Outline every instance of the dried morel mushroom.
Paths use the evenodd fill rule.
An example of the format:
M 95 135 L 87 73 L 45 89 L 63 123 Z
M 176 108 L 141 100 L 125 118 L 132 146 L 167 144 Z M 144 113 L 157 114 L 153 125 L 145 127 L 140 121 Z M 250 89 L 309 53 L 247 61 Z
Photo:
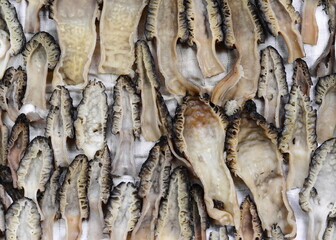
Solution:
M 261 11 L 264 17 L 264 20 L 267 22 L 269 30 L 273 35 L 277 37 L 279 33 L 283 38 L 287 46 L 288 52 L 288 63 L 292 63 L 295 59 L 304 57 L 305 55 L 301 36 L 299 32 L 296 28 L 295 24 L 300 21 L 300 17 L 299 13 L 295 11 L 294 7 L 292 5 L 292 1 L 286 0 L 256 0 L 257 4 Z
M 76 144 L 78 148 L 83 149 L 84 152 L 89 159 L 93 159 L 96 152 L 104 147 L 106 142 L 106 126 L 107 122 L 108 112 L 107 96 L 105 92 L 105 87 L 102 82 L 90 81 L 83 91 L 83 95 L 82 99 L 77 108 L 77 118 L 74 123 L 75 130 L 76 136 Z
M 46 137 L 50 138 L 54 153 L 55 157 L 55 162 L 56 166 L 67 167 L 70 163 L 70 161 L 67 149 L 67 138 L 74 138 L 74 131 L 72 115 L 72 110 L 73 106 L 72 103 L 72 99 L 68 90 L 64 86 L 60 86 L 54 90 L 50 98 L 49 102 L 51 106 L 47 118 L 47 124 L 45 134 Z
M 0 201 L 2 204 L 4 208 L 4 210 L 7 210 L 9 207 L 13 202 L 13 200 L 10 195 L 6 192 L 5 188 L 1 183 L 0 186 Z
M 225 227 L 220 227 L 218 231 L 214 231 L 210 232 L 209 239 L 210 240 L 229 240 L 229 236 L 228 238 L 226 227 L 224 226 Z
M 326 77 L 319 78 L 315 88 L 315 101 L 319 106 L 316 125 L 317 142 L 321 143 L 335 136 L 336 134 L 335 129 L 336 131 L 336 116 L 334 116 L 336 109 L 336 74 L 325 76 Z
M 13 187 L 13 183 L 11 173 L 9 167 L 0 165 L 0 197 L 3 202 L 4 203 L 6 208 L 8 208 L 8 203 L 12 203 L 12 202 L 24 197 L 23 193 L 24 192 Z
M 27 0 L 27 5 L 25 17 L 25 24 L 24 29 L 25 27 L 25 32 L 30 33 L 35 33 L 40 31 L 40 24 L 39 13 L 42 7 L 46 5 L 51 1 L 47 0 Z
M 325 240 L 331 240 L 335 238 L 336 236 L 336 226 L 335 217 L 334 215 L 332 216 L 328 217 L 326 230 L 323 235 L 322 239 Z
M 110 73 L 119 75 L 124 74 L 130 74 L 132 70 L 132 66 L 134 61 L 134 42 L 137 29 L 143 10 L 147 3 L 147 0 L 130 0 L 126 1 L 122 0 L 115 0 L 111 1 L 104 1 L 102 12 L 100 18 L 100 24 L 99 28 L 100 32 L 100 47 L 101 55 L 98 70 L 101 73 Z
M 146 36 L 148 40 L 156 39 L 156 49 L 159 69 L 165 80 L 165 84 L 168 91 L 174 95 L 183 96 L 186 92 L 193 93 L 199 92 L 199 88 L 183 77 L 178 67 L 178 59 L 176 49 L 177 40 L 181 38 L 185 40 L 185 30 L 183 25 L 181 22 L 181 14 L 183 14 L 183 2 L 180 0 L 172 0 L 168 1 L 162 0 L 150 0 L 148 6 L 148 13 L 146 25 Z
M 311 107 L 311 103 L 309 97 L 305 95 L 297 85 L 293 84 L 289 97 L 289 101 L 285 106 L 285 120 L 279 145 L 280 150 L 284 153 L 288 154 L 289 168 L 287 179 L 287 189 L 302 187 L 304 180 L 308 174 L 310 160 L 312 153 L 316 147 L 316 133 L 315 129 L 316 111 Z
M 60 210 L 62 217 L 65 221 L 66 225 L 66 239 L 73 240 L 80 239 L 82 232 L 82 220 L 88 217 L 87 189 L 88 173 L 88 168 L 89 166 L 87 157 L 84 155 L 77 155 L 69 166 L 63 184 L 60 189 Z
M 334 184 L 336 180 L 336 138 L 333 138 L 326 141 L 315 151 L 311 162 L 308 176 L 305 180 L 303 187 L 300 193 L 300 205 L 302 209 L 309 214 L 309 222 L 307 236 L 307 240 L 320 239 L 329 239 L 327 238 L 322 238 L 328 229 L 327 225 L 328 215 L 332 215 L 335 220 L 335 215 L 336 197 L 335 193 L 336 189 Z
M 194 184 L 191 189 L 192 211 L 192 219 L 194 232 L 194 236 L 195 240 L 207 240 L 206 235 L 206 231 L 209 226 L 209 221 L 208 217 L 204 200 L 204 192 L 201 186 L 197 184 Z
M 163 137 L 151 150 L 147 159 L 142 166 L 139 174 L 140 180 L 140 184 L 138 192 L 139 197 L 142 198 L 142 206 L 141 215 L 132 233 L 132 240 L 154 240 L 154 229 L 157 222 L 159 211 L 159 205 L 162 198 L 166 197 L 168 189 L 171 166 L 172 156 L 168 145 L 167 138 Z
M 313 84 L 311 78 L 307 64 L 304 60 L 300 59 L 298 59 L 294 62 L 293 77 L 293 83 L 295 83 L 301 90 L 304 93 L 308 96 L 310 96 L 310 89 Z
M 317 7 L 321 2 L 321 0 L 304 0 L 303 7 L 302 15 L 301 28 L 301 34 L 303 42 L 304 43 L 312 45 L 317 45 L 318 35 L 319 30 L 318 27 L 315 13 Z
M 2 114 L 3 112 L 1 108 L 0 109 L 0 165 L 4 165 L 3 166 L 7 165 L 7 148 L 8 138 L 9 132 L 7 126 L 3 123 L 2 118 Z
M 224 26 L 224 31 L 226 35 L 225 43 L 231 47 L 234 46 L 237 50 L 238 55 L 232 70 L 221 80 L 217 83 L 213 90 L 211 99 L 214 104 L 223 105 L 227 100 L 236 99 L 243 100 L 253 98 L 257 91 L 258 81 L 260 73 L 260 57 L 258 47 L 258 43 L 264 41 L 264 34 L 255 10 L 255 6 L 248 0 L 235 1 L 229 0 L 220 0 Z
M 13 203 L 9 208 L 6 213 L 5 219 L 6 221 L 6 239 L 23 239 L 36 240 L 40 240 L 42 232 L 40 222 L 40 215 L 36 203 L 30 199 L 26 198 L 22 198 Z
M 116 154 L 112 163 L 112 174 L 117 176 L 128 175 L 135 177 L 137 176 L 134 155 L 134 139 L 140 136 L 140 98 L 136 92 L 136 90 L 131 80 L 128 76 L 123 75 L 118 78 L 115 86 L 113 95 L 114 99 L 112 117 L 112 133 L 117 136 L 118 145 Z
M 252 194 L 258 210 L 263 229 L 267 231 L 268 236 L 270 237 L 272 224 L 278 224 L 287 237 L 292 238 L 296 236 L 296 230 L 295 217 L 293 211 L 290 206 L 286 194 L 286 184 L 282 168 L 283 157 L 278 148 L 277 139 L 278 141 L 278 133 L 274 127 L 266 122 L 264 118 L 256 112 L 256 107 L 254 102 L 250 99 L 245 105 L 242 111 L 237 113 L 234 118 L 228 129 L 226 142 L 227 156 L 227 162 L 233 173 L 242 179 L 250 190 Z
M 108 234 L 110 239 L 113 240 L 117 239 L 120 240 L 125 240 L 129 238 L 129 234 L 133 229 L 138 220 L 140 213 L 140 208 L 141 202 L 137 195 L 137 190 L 133 183 L 128 183 L 122 182 L 112 190 L 107 206 L 107 212 L 105 216 L 105 227 L 104 232 Z
M 141 132 L 144 137 L 147 141 L 155 141 L 159 139 L 162 135 L 169 136 L 171 129 L 171 121 L 169 113 L 166 105 L 163 99 L 159 90 L 159 84 L 155 68 L 154 61 L 149 48 L 146 42 L 141 40 L 136 43 L 135 51 L 136 59 L 135 63 L 137 67 L 136 70 L 138 76 L 137 83 L 137 88 L 140 93 L 141 97 L 141 102 L 142 106 L 141 111 Z
M 56 21 L 56 25 L 61 53 L 60 60 L 54 71 L 54 74 L 52 84 L 54 88 L 59 85 L 78 85 L 81 87 L 86 87 L 88 80 L 88 73 L 96 43 L 96 29 L 95 24 L 98 13 L 98 5 L 97 0 L 86 0 L 88 1 L 76 0 L 69 1 L 65 0 L 53 0 L 51 5 L 52 17 Z
M 0 200 L 0 235 L 1 237 L 4 236 L 5 230 L 5 211 L 4 206 Z
M 200 180 L 204 189 L 204 199 L 209 216 L 221 225 L 234 225 L 239 229 L 240 221 L 239 206 L 233 181 L 230 172 L 225 163 L 224 146 L 228 122 L 221 109 L 211 104 L 208 99 L 188 96 L 184 98 L 183 104 L 179 106 L 176 113 L 175 126 L 175 130 L 176 136 L 175 143 L 178 149 L 187 160 L 187 163 Z
M 282 58 L 275 48 L 269 46 L 261 51 L 261 70 L 259 82 L 258 87 L 258 97 L 264 99 L 264 104 L 263 115 L 268 122 L 273 124 L 279 129 L 282 125 L 282 121 L 281 112 L 284 106 L 283 99 L 288 93 L 288 87 L 286 79 L 286 74 L 285 69 Z

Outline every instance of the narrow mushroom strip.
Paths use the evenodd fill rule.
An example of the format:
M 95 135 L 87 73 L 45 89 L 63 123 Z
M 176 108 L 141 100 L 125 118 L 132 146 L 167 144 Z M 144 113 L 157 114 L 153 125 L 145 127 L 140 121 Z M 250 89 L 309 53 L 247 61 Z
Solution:
M 184 100 L 183 104 L 179 106 L 176 113 L 175 126 L 175 132 L 176 136 L 175 143 L 179 151 L 187 159 L 187 163 L 200 180 L 204 189 L 204 199 L 209 216 L 217 223 L 221 225 L 235 225 L 239 230 L 240 222 L 239 206 L 233 181 L 230 172 L 225 163 L 224 144 L 228 122 L 221 109 L 211 104 L 208 99 L 188 96 Z
M 301 30 L 301 34 L 303 42 L 304 43 L 312 45 L 316 45 L 317 44 L 318 36 L 319 31 L 316 18 L 316 9 L 319 4 L 321 0 L 304 0 L 302 14 Z
M 13 202 L 13 199 L 11 197 L 6 191 L 3 185 L 0 184 L 0 202 L 1 202 L 4 209 L 6 211 Z
M 130 74 L 132 71 L 132 67 L 134 60 L 134 42 L 137 29 L 143 10 L 147 3 L 147 0 L 130 0 L 126 1 L 122 0 L 107 0 L 103 2 L 103 7 L 100 19 L 100 24 L 99 28 L 100 34 L 100 47 L 101 55 L 98 70 L 101 73 L 110 73 L 119 75 L 124 74 Z
M 7 164 L 7 146 L 9 131 L 6 125 L 3 123 L 2 118 L 3 111 L 0 107 L 0 165 L 6 166 Z
M 97 0 L 88 0 L 84 1 L 80 0 L 74 0 L 70 1 L 66 0 L 54 0 L 51 6 L 52 16 L 56 23 L 57 33 L 61 50 L 60 60 L 55 69 L 52 84 L 54 88 L 59 85 L 79 85 L 79 87 L 85 87 L 88 82 L 88 73 L 96 43 L 96 39 L 97 37 L 95 24 L 98 13 L 98 7 Z
M 144 137 L 147 141 L 155 141 L 159 139 L 162 135 L 169 136 L 171 129 L 171 121 L 169 113 L 166 105 L 163 99 L 159 90 L 159 84 L 154 63 L 154 60 L 152 56 L 149 48 L 146 41 L 138 41 L 135 48 L 136 62 L 136 71 L 138 76 L 137 83 L 137 88 L 140 93 L 141 97 L 141 102 L 142 106 L 141 111 L 141 132 Z
M 108 111 L 107 96 L 105 92 L 105 87 L 102 82 L 90 81 L 83 91 L 83 95 L 82 99 L 77 108 L 77 117 L 74 123 L 75 132 L 76 136 L 76 144 L 79 149 L 83 149 L 84 152 L 89 159 L 93 159 L 94 156 L 97 151 L 103 148 L 106 143 L 106 127 L 108 114 L 107 111 Z
M 5 211 L 4 206 L 0 200 L 0 237 L 3 237 L 5 233 Z
M 286 74 L 284 64 L 282 58 L 275 48 L 269 46 L 261 51 L 261 70 L 259 82 L 258 87 L 258 97 L 264 99 L 264 104 L 263 115 L 268 122 L 273 124 L 279 129 L 282 125 L 282 121 L 281 112 L 284 106 L 283 98 L 288 94 L 288 87 L 286 79 Z
M 117 83 L 114 87 L 114 95 L 113 93 L 114 100 L 112 118 L 112 132 L 117 139 L 118 145 L 116 153 L 112 163 L 112 174 L 116 176 L 128 175 L 135 177 L 137 176 L 134 156 L 134 138 L 138 138 L 140 134 L 140 98 L 136 92 L 136 90 L 131 80 L 128 76 L 122 75 L 117 79 Z
M 308 96 L 310 96 L 310 89 L 313 84 L 311 78 L 307 64 L 304 60 L 300 59 L 298 59 L 294 62 L 293 77 L 293 83 L 297 85 L 301 90 L 302 92 Z
M 296 226 L 294 213 L 289 204 L 286 194 L 286 184 L 284 174 L 282 168 L 283 157 L 279 150 L 277 145 L 278 133 L 274 127 L 266 122 L 264 118 L 256 112 L 256 107 L 254 102 L 250 100 L 245 105 L 242 111 L 236 114 L 228 130 L 226 142 L 227 156 L 227 162 L 233 173 L 242 179 L 252 193 L 255 202 L 263 228 L 267 233 L 270 238 L 272 225 L 277 223 L 288 239 L 296 236 Z
M 206 231 L 209 226 L 209 221 L 208 217 L 204 200 L 204 192 L 201 186 L 197 184 L 194 184 L 191 189 L 192 207 L 192 217 L 193 221 L 194 237 L 195 240 L 207 240 L 206 235 Z
M 295 11 L 294 7 L 292 5 L 292 1 L 288 0 L 258 0 L 257 3 L 262 13 L 270 31 L 276 38 L 280 34 L 283 38 L 287 46 L 288 54 L 288 63 L 292 63 L 295 59 L 304 57 L 305 55 L 301 36 L 299 32 L 296 28 L 295 24 L 300 21 L 300 17 L 299 13 Z
M 60 190 L 60 210 L 62 217 L 65 221 L 66 225 L 66 240 L 76 240 L 81 238 L 82 232 L 82 220 L 88 217 L 87 189 L 88 171 L 88 158 L 84 155 L 77 155 L 69 166 L 62 186 Z
M 46 5 L 48 5 L 49 1 L 47 0 L 27 0 L 27 4 L 25 18 L 25 24 L 24 29 L 26 33 L 35 33 L 40 31 L 40 24 L 39 13 L 42 7 L 43 7 Z
M 336 74 L 325 76 L 326 77 L 319 78 L 315 88 L 315 102 L 319 105 L 316 126 L 317 142 L 322 143 L 328 139 L 336 136 L 336 116 L 334 116 L 336 111 Z
M 297 85 L 293 84 L 289 97 L 289 101 L 285 106 L 285 120 L 279 145 L 280 150 L 284 153 L 288 155 L 289 165 L 287 180 L 287 190 L 299 187 L 302 187 L 304 180 L 308 173 L 311 156 L 316 147 L 316 133 L 315 128 L 316 112 L 312 107 L 309 97 L 304 94 Z
M 162 240 L 181 239 L 190 240 L 194 239 L 192 221 L 191 209 L 191 205 L 189 195 L 189 188 L 188 173 L 186 168 L 180 167 L 176 167 L 173 171 L 170 177 L 169 189 L 166 197 L 161 201 L 159 211 L 159 216 L 157 224 L 155 228 L 155 240 Z
M 154 240 L 154 229 L 157 222 L 159 211 L 159 205 L 162 198 L 166 197 L 168 190 L 172 156 L 166 138 L 162 138 L 151 150 L 147 159 L 142 166 L 139 174 L 140 180 L 140 184 L 138 192 L 139 197 L 142 198 L 142 206 L 141 215 L 132 233 L 132 240 Z
M 133 183 L 129 182 L 129 183 L 122 182 L 112 190 L 107 206 L 107 211 L 105 217 L 105 227 L 104 232 L 108 234 L 110 239 L 113 240 L 117 239 L 120 240 L 125 240 L 129 239 L 129 234 L 133 229 L 140 215 L 140 200 L 137 195 L 137 190 Z

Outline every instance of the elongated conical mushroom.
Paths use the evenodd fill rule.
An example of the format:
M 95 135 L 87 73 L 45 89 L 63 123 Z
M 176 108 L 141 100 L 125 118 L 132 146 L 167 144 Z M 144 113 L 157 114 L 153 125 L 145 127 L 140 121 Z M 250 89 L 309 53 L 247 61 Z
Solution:
M 302 59 L 298 59 L 294 62 L 293 75 L 293 83 L 294 83 L 300 88 L 302 92 L 308 96 L 310 96 L 310 90 L 312 85 L 313 85 L 308 67 L 307 63 L 303 60 Z

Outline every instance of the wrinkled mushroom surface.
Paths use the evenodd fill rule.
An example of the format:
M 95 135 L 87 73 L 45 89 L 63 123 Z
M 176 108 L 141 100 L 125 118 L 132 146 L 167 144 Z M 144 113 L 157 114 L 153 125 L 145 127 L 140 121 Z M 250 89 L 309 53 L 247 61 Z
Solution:
M 209 221 L 208 217 L 204 200 L 204 192 L 201 186 L 197 184 L 195 184 L 191 187 L 192 205 L 192 217 L 193 221 L 194 237 L 195 240 L 207 240 L 206 235 L 206 231 L 209 226 Z
M 293 76 L 292 81 L 293 79 L 293 83 L 294 83 L 300 88 L 302 92 L 308 96 L 310 96 L 310 89 L 313 84 L 309 71 L 307 63 L 303 60 L 301 59 L 297 59 L 294 63 Z
M 214 231 L 210 232 L 209 239 L 210 240 L 229 240 L 229 236 L 228 238 L 226 227 L 224 226 L 225 227 L 221 227 L 217 230 L 219 231 Z

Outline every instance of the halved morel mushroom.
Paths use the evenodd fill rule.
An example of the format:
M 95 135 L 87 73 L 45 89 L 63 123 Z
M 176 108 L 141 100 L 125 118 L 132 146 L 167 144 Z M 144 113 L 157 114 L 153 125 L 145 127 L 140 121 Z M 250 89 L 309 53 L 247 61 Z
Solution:
M 169 136 L 171 129 L 171 121 L 169 113 L 166 105 L 163 99 L 159 90 L 159 84 L 156 72 L 155 67 L 154 61 L 149 48 L 146 42 L 141 40 L 136 43 L 135 48 L 136 61 L 135 62 L 137 67 L 136 71 L 138 75 L 137 84 L 137 88 L 140 93 L 142 106 L 141 111 L 141 132 L 144 137 L 147 141 L 155 141 L 159 139 L 162 135 Z
M 304 43 L 312 45 L 316 45 L 317 44 L 318 36 L 319 31 L 316 18 L 316 10 L 317 6 L 321 3 L 321 0 L 304 0 L 302 14 L 301 30 L 301 34 L 303 42 Z
M 226 38 L 225 42 L 230 46 L 236 48 L 238 54 L 232 69 L 224 78 L 217 83 L 213 90 L 211 99 L 214 104 L 223 105 L 228 100 L 235 99 L 244 100 L 253 98 L 257 92 L 258 80 L 260 76 L 260 57 L 258 47 L 258 43 L 264 41 L 264 32 L 257 16 L 255 6 L 248 0 L 235 1 L 229 0 L 220 0 L 221 4 L 221 10 L 224 17 L 223 21 L 226 34 Z
M 323 234 L 326 232 L 328 216 L 332 212 L 335 216 L 336 202 L 336 197 L 335 192 L 336 190 L 334 182 L 336 181 L 336 138 L 333 138 L 326 141 L 315 151 L 311 162 L 308 176 L 305 180 L 303 187 L 299 195 L 300 196 L 299 200 L 302 210 L 309 213 L 309 222 L 307 234 L 307 240 L 322 239 Z
M 7 147 L 9 131 L 6 125 L 3 123 L 2 118 L 3 111 L 0 106 L 0 165 L 6 166 L 7 164 Z
M 30 199 L 26 198 L 22 198 L 13 203 L 9 208 L 6 213 L 5 219 L 6 223 L 6 239 L 39 240 L 41 239 L 42 232 L 40 222 L 40 215 L 36 203 Z
M 293 83 L 297 85 L 301 90 L 302 92 L 308 96 L 310 96 L 310 89 L 313 84 L 311 78 L 307 64 L 304 60 L 300 59 L 297 59 L 294 63 L 293 76 L 292 81 L 293 79 Z
M 300 22 L 300 17 L 299 13 L 295 11 L 294 7 L 292 5 L 292 1 L 288 0 L 257 0 L 256 2 L 260 9 L 268 26 L 270 32 L 276 37 L 280 34 L 283 38 L 287 46 L 288 54 L 288 63 L 291 63 L 298 58 L 301 58 L 305 56 L 301 35 L 295 25 L 296 23 Z
M 27 71 L 27 87 L 24 99 L 23 100 L 23 104 L 31 104 L 36 107 L 42 110 L 46 110 L 46 89 L 48 69 L 54 69 L 59 59 L 60 55 L 60 50 L 58 45 L 53 37 L 49 33 L 45 32 L 39 32 L 32 37 L 26 45 L 24 50 L 22 54 Z
M 288 93 L 288 87 L 286 79 L 286 74 L 284 64 L 282 58 L 275 48 L 269 46 L 261 51 L 261 70 L 259 82 L 258 87 L 258 97 L 264 99 L 264 104 L 263 115 L 268 122 L 273 124 L 279 129 L 282 125 L 282 121 L 281 112 L 283 108 L 284 104 L 283 99 Z
M 37 194 L 45 191 L 45 186 L 49 179 L 54 165 L 53 160 L 53 152 L 49 144 L 49 141 L 44 137 L 38 136 L 30 142 L 22 159 L 21 159 L 19 167 L 17 171 L 17 184 L 19 189 L 24 189 L 24 196 L 30 198 L 35 202 L 39 212 L 43 221 L 44 218 L 40 208 L 37 199 Z
M 8 203 L 12 203 L 12 202 L 24 197 L 23 191 L 19 190 L 18 189 L 13 187 L 13 183 L 11 173 L 9 167 L 0 165 L 0 198 L 3 202 L 5 205 L 7 209 L 8 207 Z
M 77 118 L 74 123 L 75 132 L 76 136 L 76 144 L 79 149 L 83 149 L 84 153 L 89 159 L 93 159 L 96 152 L 104 147 L 106 143 L 106 126 L 107 122 L 108 112 L 107 96 L 105 92 L 105 87 L 103 83 L 95 81 L 90 81 L 83 91 L 83 95 L 82 99 L 77 108 Z
M 278 133 L 274 127 L 266 122 L 262 116 L 256 112 L 256 107 L 254 102 L 251 100 L 246 102 L 244 109 L 236 114 L 228 129 L 226 142 L 227 158 L 227 163 L 234 174 L 243 180 L 252 193 L 259 215 L 263 227 L 270 238 L 272 224 L 278 224 L 288 238 L 294 238 L 296 235 L 296 226 L 294 213 L 289 204 L 286 194 L 286 183 L 282 168 L 283 156 L 279 150 L 277 142 L 278 138 Z
M 173 0 L 169 1 L 161 0 L 150 0 L 148 6 L 148 13 L 146 27 L 146 36 L 149 41 L 155 38 L 157 56 L 159 69 L 164 78 L 166 87 L 169 92 L 175 95 L 182 96 L 187 92 L 191 93 L 195 93 L 199 92 L 199 87 L 188 81 L 181 73 L 178 66 L 178 59 L 176 49 L 177 42 L 179 38 L 186 39 L 185 32 L 187 31 L 186 26 L 182 26 L 181 17 L 181 13 L 183 16 L 183 2 L 180 0 Z
M 336 136 L 336 116 L 334 116 L 336 109 L 336 74 L 332 74 L 334 75 L 329 75 L 318 79 L 315 89 L 315 101 L 319 106 L 316 124 L 317 142 L 321 143 L 335 136 Z
M 204 200 L 204 192 L 201 186 L 197 184 L 194 184 L 191 189 L 192 211 L 192 218 L 194 233 L 194 239 L 197 240 L 207 240 L 206 235 L 206 231 L 209 226 L 209 221 L 208 217 Z
M 62 217 L 65 221 L 66 225 L 66 240 L 76 240 L 81 238 L 82 232 L 82 220 L 88 218 L 88 205 L 87 192 L 88 170 L 89 166 L 87 157 L 84 155 L 77 155 L 71 163 L 68 168 L 63 184 L 60 189 L 60 210 Z
M 49 3 L 51 1 L 47 0 L 27 0 L 27 4 L 25 18 L 25 24 L 24 29 L 26 33 L 35 33 L 40 31 L 40 24 L 39 13 L 42 7 L 43 7 Z
M 108 233 L 111 240 L 119 239 L 117 240 L 125 240 L 129 239 L 129 234 L 133 229 L 137 222 L 140 215 L 141 202 L 137 194 L 137 189 L 132 182 L 127 183 L 123 182 L 113 188 L 107 206 L 107 211 L 105 217 L 105 226 L 104 233 Z
M 115 156 L 112 162 L 112 174 L 116 176 L 129 175 L 135 177 L 137 176 L 134 155 L 134 138 L 138 138 L 140 134 L 140 125 L 141 127 L 140 118 L 140 98 L 137 93 L 134 85 L 129 77 L 125 75 L 123 75 L 118 78 L 115 86 L 114 87 L 113 97 L 114 99 L 112 117 L 112 133 L 116 136 L 118 143 Z
M 187 159 L 187 163 L 200 180 L 204 189 L 204 199 L 209 216 L 215 220 L 219 225 L 235 225 L 238 230 L 240 223 L 239 205 L 233 181 L 230 172 L 225 163 L 224 144 L 226 136 L 226 131 L 228 122 L 220 108 L 211 104 L 207 98 L 203 98 L 188 96 L 184 98 L 183 104 L 179 106 L 176 113 L 175 126 L 175 130 L 176 136 L 175 143 L 179 151 Z
M 229 236 L 228 238 L 226 227 L 224 226 L 225 227 L 221 227 L 217 230 L 219 231 L 214 231 L 210 232 L 209 239 L 210 240 L 229 240 Z
M 109 196 L 112 184 L 111 173 L 111 162 L 110 153 L 107 145 L 105 145 L 103 149 L 99 150 L 95 155 L 94 159 L 89 162 L 89 169 L 88 174 L 89 178 L 88 185 L 88 191 L 87 193 L 89 204 L 88 235 L 87 239 L 103 239 L 104 217 L 102 205 L 107 203 Z
M 167 138 L 163 137 L 151 150 L 147 159 L 142 166 L 139 174 L 140 180 L 140 184 L 138 192 L 139 197 L 142 198 L 142 204 L 141 215 L 132 233 L 132 240 L 154 240 L 154 229 L 157 222 L 159 211 L 159 205 L 162 198 L 166 197 L 168 190 L 172 156 L 168 145 Z
M 60 86 L 54 90 L 50 98 L 49 102 L 51 106 L 47 117 L 45 135 L 46 137 L 50 138 L 54 153 L 55 157 L 55 166 L 67 167 L 70 163 L 70 161 L 67 146 L 67 138 L 74 138 L 74 131 L 72 115 L 72 110 L 73 106 L 72 103 L 72 99 L 68 90 L 64 86 Z
M 98 14 L 98 5 L 97 0 L 89 0 L 85 1 L 79 0 L 74 0 L 70 1 L 64 0 L 53 0 L 51 6 L 52 16 L 56 23 L 57 33 L 61 50 L 60 60 L 55 69 L 52 84 L 54 88 L 59 85 L 78 85 L 81 87 L 85 87 L 88 82 L 88 73 L 96 43 L 97 34 L 95 25 Z
M 312 154 L 316 147 L 316 133 L 315 129 L 316 111 L 312 109 L 310 98 L 306 95 L 305 95 L 297 85 L 293 84 L 289 97 L 289 101 L 285 106 L 285 120 L 279 145 L 280 150 L 284 153 L 288 155 L 289 167 L 287 179 L 287 190 L 299 187 L 302 187 L 304 180 L 308 174 L 310 160 Z
M 137 29 L 143 10 L 147 3 L 147 0 L 130 0 L 126 1 L 122 0 L 116 0 L 112 1 L 103 1 L 103 6 L 100 18 L 100 24 L 99 28 L 100 34 L 100 51 L 101 55 L 98 70 L 101 73 L 110 73 L 119 75 L 124 74 L 130 74 L 132 71 L 132 66 L 134 62 L 134 42 Z
M 10 168 L 14 187 L 17 188 L 17 182 L 18 180 L 17 171 L 19 167 L 20 161 L 25 152 L 29 142 L 29 121 L 24 114 L 20 114 L 12 128 L 10 136 L 8 140 L 7 151 L 7 164 Z

